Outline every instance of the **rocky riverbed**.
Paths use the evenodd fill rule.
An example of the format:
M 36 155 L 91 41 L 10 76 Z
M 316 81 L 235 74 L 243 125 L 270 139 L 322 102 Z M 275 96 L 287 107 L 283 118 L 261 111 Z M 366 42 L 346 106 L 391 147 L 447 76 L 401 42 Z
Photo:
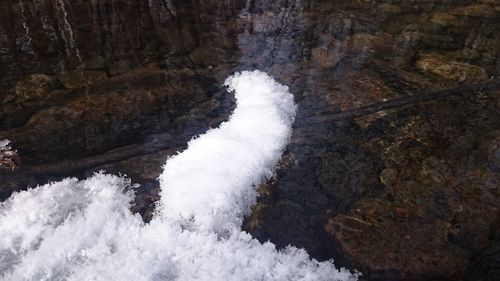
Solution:
M 84 177 L 98 170 L 126 174 L 139 184 L 134 210 L 149 220 L 159 195 L 156 179 L 166 158 L 184 148 L 188 140 L 225 120 L 235 104 L 221 84 L 226 76 L 241 69 L 259 69 L 270 73 L 293 92 L 299 108 L 292 138 L 275 179 L 259 187 L 261 196 L 244 228 L 261 241 L 270 240 L 281 247 L 291 244 L 303 248 L 319 260 L 334 258 L 336 264 L 361 271 L 365 280 L 495 280 L 500 274 L 500 107 L 499 58 L 500 2 L 495 0 L 425 1 L 366 0 L 346 1 L 228 1 L 22 0 L 0 1 L 0 140 L 10 139 L 10 150 L 0 148 L 0 199 L 5 200 L 13 191 L 68 176 Z

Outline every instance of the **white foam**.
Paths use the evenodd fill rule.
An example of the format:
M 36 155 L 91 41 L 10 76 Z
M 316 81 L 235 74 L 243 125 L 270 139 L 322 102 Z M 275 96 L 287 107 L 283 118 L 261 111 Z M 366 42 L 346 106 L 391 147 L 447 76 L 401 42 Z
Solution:
M 345 270 L 337 270 L 331 261 L 321 263 L 311 259 L 304 250 L 291 247 L 278 251 L 271 242 L 262 244 L 240 229 L 243 218 L 249 211 L 256 198 L 255 185 L 271 175 L 289 138 L 295 112 L 293 97 L 285 87 L 277 83 L 265 73 L 254 71 L 235 74 L 225 82 L 236 94 L 237 106 L 228 122 L 189 142 L 188 149 L 168 160 L 160 177 L 162 196 L 155 218 L 148 224 L 144 224 L 138 215 L 134 215 L 128 210 L 133 196 L 128 179 L 99 173 L 86 180 L 67 179 L 15 194 L 0 206 L 0 275 L 2 280 L 222 280 L 356 280 L 357 276 Z

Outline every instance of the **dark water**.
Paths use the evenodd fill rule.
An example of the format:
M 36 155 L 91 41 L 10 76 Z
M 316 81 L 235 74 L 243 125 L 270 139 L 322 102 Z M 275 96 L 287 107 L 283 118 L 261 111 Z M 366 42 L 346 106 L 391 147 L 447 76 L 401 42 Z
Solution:
M 234 104 L 221 85 L 227 75 L 239 70 L 256 69 L 267 71 L 282 83 L 289 85 L 299 106 L 294 135 L 275 179 L 260 187 L 261 198 L 244 227 L 259 239 L 272 241 L 279 246 L 294 245 L 306 248 L 311 255 L 319 259 L 335 258 L 338 263 L 361 270 L 369 280 L 492 280 L 500 275 L 500 133 L 499 56 L 500 2 L 493 0 L 471 1 L 362 1 L 218 1 L 32 0 L 34 1 L 0 1 L 0 139 L 10 139 L 20 158 L 14 161 L 16 168 L 0 169 L 0 196 L 5 200 L 14 190 L 66 176 L 85 176 L 96 170 L 127 173 L 133 180 L 142 184 L 134 209 L 149 219 L 158 193 L 156 178 L 165 159 L 185 146 L 185 141 L 226 119 Z

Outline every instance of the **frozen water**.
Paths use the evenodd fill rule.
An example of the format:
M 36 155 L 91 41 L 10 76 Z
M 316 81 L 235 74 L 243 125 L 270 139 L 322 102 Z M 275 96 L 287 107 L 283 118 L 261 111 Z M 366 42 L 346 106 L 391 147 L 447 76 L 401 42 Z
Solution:
M 357 275 L 342 269 L 338 270 L 331 261 L 319 262 L 309 257 L 305 251 L 291 246 L 279 251 L 269 242 L 262 244 L 240 229 L 244 216 L 248 214 L 257 197 L 255 186 L 273 174 L 274 168 L 290 137 L 296 107 L 288 88 L 279 84 L 266 74 L 258 71 L 235 73 L 225 83 L 236 95 L 237 107 L 228 121 L 189 142 L 187 149 L 168 160 L 160 177 L 161 196 L 156 215 L 149 224 L 143 223 L 140 217 L 131 213 L 129 207 L 134 195 L 130 179 L 99 173 L 85 180 L 67 179 L 17 193 L 0 205 L 0 279 L 12 281 L 31 280 L 290 280 L 357 280 Z

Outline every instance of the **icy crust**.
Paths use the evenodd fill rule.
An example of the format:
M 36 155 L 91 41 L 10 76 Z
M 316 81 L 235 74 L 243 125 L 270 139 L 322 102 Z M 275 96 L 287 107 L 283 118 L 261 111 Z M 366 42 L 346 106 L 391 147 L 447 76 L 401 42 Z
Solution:
M 171 218 L 177 218 L 181 220 L 191 220 L 197 228 L 219 232 L 234 228 L 240 228 L 243 216 L 247 215 L 257 196 L 254 186 L 261 182 L 263 178 L 271 176 L 278 161 L 289 139 L 296 108 L 292 96 L 287 87 L 279 84 L 264 72 L 241 72 L 227 79 L 225 84 L 235 93 L 237 106 L 229 120 L 200 137 L 189 142 L 187 150 L 168 160 L 160 177 L 162 189 L 161 200 L 164 208 L 163 213 Z
M 356 280 L 357 276 L 345 270 L 337 270 L 331 261 L 321 263 L 309 258 L 305 251 L 291 246 L 279 251 L 269 242 L 262 244 L 240 229 L 242 219 L 256 199 L 255 185 L 271 174 L 289 138 L 295 110 L 293 99 L 287 88 L 278 84 L 266 74 L 256 71 L 237 74 L 229 78 L 226 83 L 236 93 L 237 107 L 229 121 L 190 142 L 187 150 L 168 160 L 161 178 L 162 199 L 155 218 L 148 224 L 144 224 L 139 216 L 132 214 L 129 209 L 133 194 L 129 179 L 99 173 L 85 180 L 68 179 L 14 194 L 11 198 L 0 204 L 0 280 L 172 280 Z
M 5 150 L 10 149 L 10 145 L 9 147 L 10 141 L 5 139 L 4 140 L 0 140 L 0 150 L 5 149 Z

